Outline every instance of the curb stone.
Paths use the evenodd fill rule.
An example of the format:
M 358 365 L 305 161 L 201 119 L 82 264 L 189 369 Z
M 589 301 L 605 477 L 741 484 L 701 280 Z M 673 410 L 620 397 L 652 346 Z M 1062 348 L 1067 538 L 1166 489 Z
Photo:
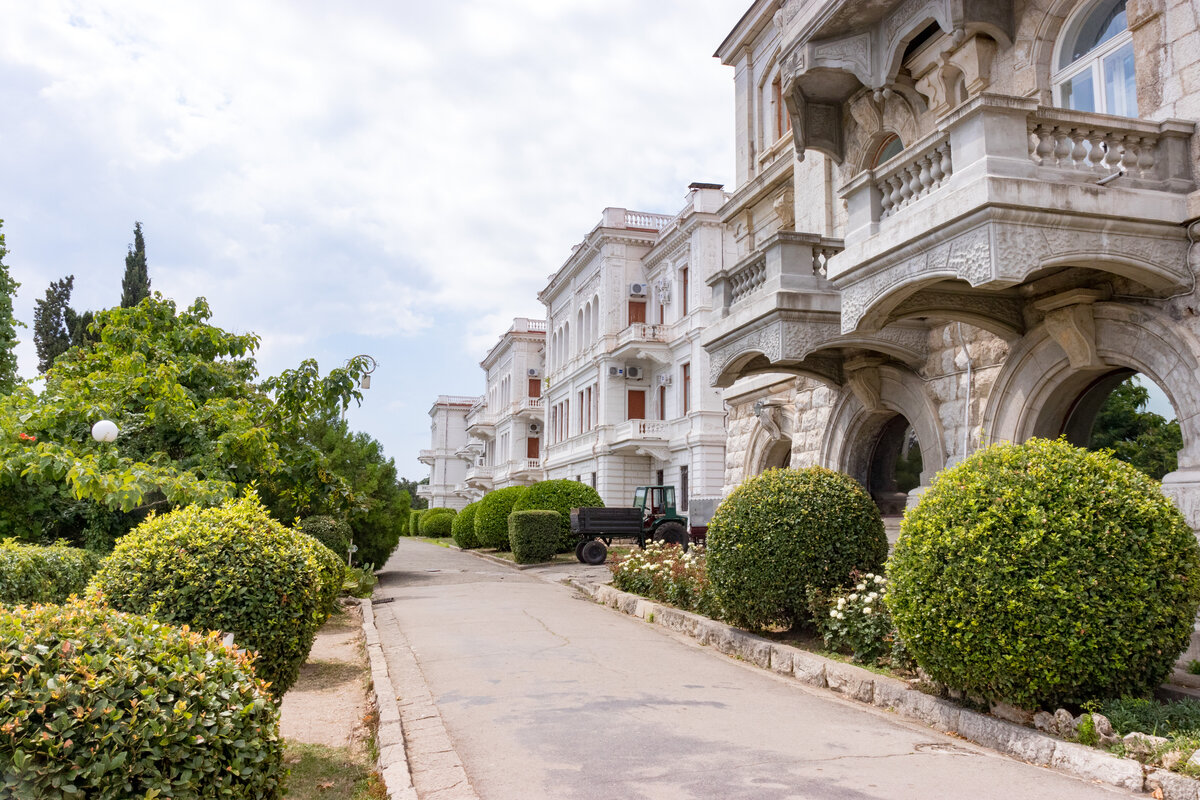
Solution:
M 463 550 L 465 549 L 452 544 L 448 548 L 457 550 L 461 552 L 468 553 L 482 559 L 517 570 L 522 571 L 538 567 L 542 567 L 555 564 L 557 562 L 542 562 L 531 564 L 520 564 L 486 553 L 473 549 Z
M 596 602 L 684 634 L 723 653 L 816 688 L 828 689 L 848 698 L 885 709 L 948 734 L 955 735 L 1018 760 L 1132 792 L 1161 793 L 1162 800 L 1200 800 L 1200 781 L 1086 746 L 1061 740 L 1040 732 L 961 707 L 949 701 L 914 689 L 904 682 L 792 646 L 775 642 L 682 609 L 659 605 L 608 585 L 572 579 L 567 583 Z
M 382 778 L 390 800 L 418 800 L 409 768 L 400 713 L 394 691 L 381 691 L 381 686 L 391 690 L 392 684 L 375 620 L 372 601 L 368 599 L 361 599 L 360 603 L 363 613 L 363 627 L 371 673 L 371 700 L 378 712 L 377 748 L 379 753 L 377 767 Z

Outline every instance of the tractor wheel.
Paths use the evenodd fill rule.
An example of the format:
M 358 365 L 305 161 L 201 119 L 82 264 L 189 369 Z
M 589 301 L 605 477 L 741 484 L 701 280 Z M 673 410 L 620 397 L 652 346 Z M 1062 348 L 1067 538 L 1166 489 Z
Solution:
M 682 547 L 685 552 L 688 549 L 689 539 L 687 531 L 682 524 L 675 522 L 666 522 L 659 527 L 655 533 L 656 537 L 666 543 L 678 545 Z
M 577 544 L 575 548 L 575 555 L 578 561 L 585 564 L 584 559 L 582 554 L 584 546 L 591 540 L 581 539 Z
M 607 555 L 607 547 L 603 542 L 594 539 L 584 542 L 580 550 L 580 560 L 584 563 L 591 565 L 601 565 L 606 561 Z

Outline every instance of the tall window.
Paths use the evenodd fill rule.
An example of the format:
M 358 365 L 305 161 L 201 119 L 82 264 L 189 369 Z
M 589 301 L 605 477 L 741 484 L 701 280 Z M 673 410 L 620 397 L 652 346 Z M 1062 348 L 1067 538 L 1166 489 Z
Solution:
M 1132 37 L 1126 18 L 1126 0 L 1097 0 L 1088 4 L 1066 24 L 1054 65 L 1055 72 L 1053 79 L 1056 104 L 1066 108 L 1131 117 L 1138 116 Z
M 783 95 L 781 78 L 777 76 L 771 84 L 771 95 L 774 114 L 774 130 L 777 140 L 791 131 L 791 120 L 787 110 Z
M 689 312 L 688 293 L 688 276 L 689 272 L 687 266 L 680 268 L 680 300 L 681 318 L 686 316 Z
M 666 389 L 665 385 L 660 385 L 658 389 L 658 404 L 659 420 L 666 420 Z
M 681 378 L 682 414 L 686 415 L 690 410 L 690 363 L 682 364 L 681 373 Z

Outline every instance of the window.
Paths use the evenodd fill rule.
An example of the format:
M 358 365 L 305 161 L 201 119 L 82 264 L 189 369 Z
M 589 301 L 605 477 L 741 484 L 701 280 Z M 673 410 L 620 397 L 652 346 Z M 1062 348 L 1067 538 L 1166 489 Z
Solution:
M 629 300 L 628 308 L 629 324 L 642 323 L 646 323 L 646 303 L 642 301 Z
M 658 391 L 659 420 L 666 420 L 666 389 L 665 385 L 660 385 Z
M 689 485 L 689 470 L 688 466 L 680 466 L 680 473 L 679 502 L 679 510 L 685 512 L 688 510 Z
M 627 419 L 632 420 L 638 420 L 645 419 L 645 390 L 627 390 Z
M 780 138 L 791 131 L 792 126 L 790 116 L 787 110 L 782 89 L 782 80 L 778 75 L 774 80 L 771 87 L 771 95 L 774 114 L 774 130 L 776 139 Z
M 901 139 L 896 134 L 890 134 L 879 146 L 872 161 L 871 168 L 877 167 L 883 164 L 903 151 L 904 147 Z
M 1058 105 L 1071 109 L 1131 117 L 1137 116 L 1136 84 L 1132 38 L 1126 19 L 1126 0 L 1098 0 L 1087 5 L 1066 24 L 1054 64 L 1055 73 L 1053 77 L 1055 100 Z
M 688 292 L 688 268 L 685 266 L 680 269 L 680 289 L 681 317 L 686 317 L 689 311 Z
M 682 414 L 685 415 L 690 412 L 690 363 L 682 364 L 681 373 L 681 396 Z

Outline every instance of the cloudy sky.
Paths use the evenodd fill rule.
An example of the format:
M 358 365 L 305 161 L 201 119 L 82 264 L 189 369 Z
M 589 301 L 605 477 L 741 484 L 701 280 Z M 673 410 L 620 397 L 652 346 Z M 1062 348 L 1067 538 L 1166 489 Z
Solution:
M 153 288 L 185 304 L 200 294 L 208 298 L 221 327 L 260 334 L 259 364 L 265 376 L 315 356 L 325 370 L 360 352 L 380 362 L 363 407 L 350 412 L 353 425 L 381 440 L 404 476 L 424 476 L 415 452 L 429 445 L 427 411 L 436 394 L 480 394 L 483 390 L 479 360 L 514 316 L 544 316 L 535 295 L 608 205 L 675 214 L 692 180 L 732 183 L 732 72 L 710 56 L 749 4 L 746 0 L 403 0 L 337 3 L 296 0 L 6 2 L 0 37 L 0 211 L 18 292 L 17 316 L 31 324 L 33 305 L 51 280 L 74 273 L 76 309 L 115 306 L 134 220 L 143 222 Z M 28 330 L 19 351 L 22 376 L 36 374 L 36 356 Z

